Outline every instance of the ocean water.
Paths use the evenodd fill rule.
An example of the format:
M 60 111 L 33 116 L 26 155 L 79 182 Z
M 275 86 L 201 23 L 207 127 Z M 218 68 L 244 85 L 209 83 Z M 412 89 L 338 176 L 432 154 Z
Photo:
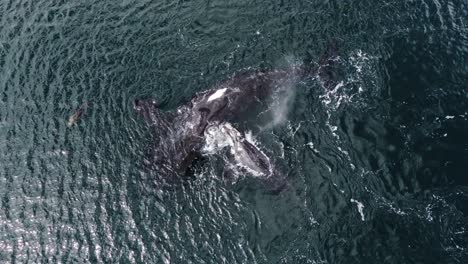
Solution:
M 215 1 L 89 1 L 1 0 L 0 5 L 0 263 L 468 263 L 468 3 L 462 0 L 302 1 Z M 201 164 L 196 176 L 173 188 L 158 188 L 158 175 L 142 166 L 152 139 L 148 128 L 134 110 L 132 103 L 136 98 L 156 98 L 168 112 L 187 102 L 197 93 L 246 68 L 281 69 L 293 63 L 316 62 L 331 43 L 337 43 L 338 51 L 333 86 L 326 85 L 314 76 L 290 85 L 295 94 L 281 110 L 282 118 L 265 129 L 250 128 L 262 151 L 275 158 L 290 187 L 282 193 L 270 193 L 254 176 L 240 175 L 236 182 L 228 184 L 210 170 L 210 163 Z M 86 101 L 89 105 L 75 125 L 67 127 L 68 118 Z

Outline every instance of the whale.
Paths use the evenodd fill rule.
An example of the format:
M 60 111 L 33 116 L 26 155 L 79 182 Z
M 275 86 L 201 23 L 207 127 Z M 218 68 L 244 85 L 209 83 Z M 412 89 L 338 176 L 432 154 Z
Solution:
M 268 160 L 258 148 L 246 140 L 238 130 L 233 127 L 232 123 L 240 120 L 250 114 L 251 111 L 268 98 L 276 85 L 294 74 L 290 71 L 278 71 L 269 72 L 259 71 L 237 73 L 227 80 L 206 91 L 199 93 L 190 101 L 169 112 L 162 112 L 156 100 L 150 99 L 138 99 L 134 101 L 134 108 L 144 119 L 153 133 L 154 141 L 152 160 L 151 162 L 166 172 L 183 175 L 200 154 L 200 150 L 204 145 L 208 127 L 219 126 L 229 137 L 238 159 L 244 161 L 242 164 L 256 172 L 262 171 L 263 174 L 268 175 L 270 165 Z
M 207 142 L 221 136 L 223 142 L 216 142 L 220 147 L 228 149 L 233 162 L 250 174 L 264 178 L 270 178 L 277 174 L 272 159 L 257 145 L 246 138 L 245 133 L 236 127 L 236 123 L 249 118 L 255 118 L 256 114 L 267 106 L 267 101 L 276 90 L 289 80 L 313 76 L 317 76 L 327 81 L 331 74 L 330 66 L 336 57 L 335 49 L 328 49 L 315 65 L 301 64 L 284 69 L 270 70 L 253 69 L 249 68 L 235 73 L 223 81 L 217 83 L 207 90 L 195 94 L 191 100 L 175 109 L 164 111 L 162 105 L 154 99 L 134 99 L 133 107 L 146 123 L 152 134 L 151 152 L 146 162 L 164 175 L 187 176 L 190 172 L 193 165 L 206 151 Z

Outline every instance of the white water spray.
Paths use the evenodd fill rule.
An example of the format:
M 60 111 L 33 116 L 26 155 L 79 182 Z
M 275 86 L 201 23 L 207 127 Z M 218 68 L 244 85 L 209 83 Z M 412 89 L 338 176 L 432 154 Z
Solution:
M 265 125 L 261 129 L 262 131 L 270 129 L 278 125 L 283 124 L 288 120 L 288 114 L 293 104 L 295 98 L 296 92 L 296 87 L 298 80 L 298 75 L 296 74 L 297 64 L 291 59 L 287 59 L 289 64 L 290 72 L 290 76 L 285 79 L 280 81 L 277 85 L 276 89 L 273 93 L 272 98 L 273 100 L 268 110 L 270 111 L 271 115 L 271 120 Z

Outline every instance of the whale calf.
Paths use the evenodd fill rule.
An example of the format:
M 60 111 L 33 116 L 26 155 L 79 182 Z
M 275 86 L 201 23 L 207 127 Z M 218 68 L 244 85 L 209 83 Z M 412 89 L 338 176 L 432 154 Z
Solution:
M 257 146 L 245 138 L 244 134 L 235 127 L 235 123 L 252 116 L 257 108 L 261 108 L 276 89 L 292 78 L 300 78 L 310 75 L 326 79 L 330 72 L 330 65 L 336 55 L 335 51 L 329 49 L 319 61 L 317 66 L 312 67 L 305 65 L 294 66 L 287 69 L 270 71 L 254 70 L 250 69 L 234 74 L 226 80 L 217 84 L 205 91 L 198 93 L 187 103 L 180 106 L 172 111 L 162 111 L 156 101 L 152 99 L 138 99 L 134 101 L 134 108 L 145 120 L 153 134 L 153 142 L 151 156 L 148 160 L 149 164 L 165 175 L 186 175 L 195 160 L 203 154 L 206 149 L 207 141 L 213 141 L 214 134 L 223 135 L 223 142 L 214 142 L 222 147 L 229 148 L 233 161 L 253 175 L 260 176 L 267 178 L 275 174 L 275 169 L 269 157 Z
M 205 132 L 205 145 L 202 150 L 203 153 L 214 154 L 225 148 L 229 149 L 230 157 L 232 161 L 231 163 L 245 170 L 254 176 L 269 177 L 273 174 L 274 167 L 269 158 L 257 145 L 246 137 L 231 124 L 226 122 L 210 125 Z

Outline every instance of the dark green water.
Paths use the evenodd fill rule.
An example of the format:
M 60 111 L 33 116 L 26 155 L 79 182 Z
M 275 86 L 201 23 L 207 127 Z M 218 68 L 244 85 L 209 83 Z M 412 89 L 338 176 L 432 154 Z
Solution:
M 0 9 L 0 263 L 468 263 L 468 5 L 466 1 L 417 0 L 351 1 L 63 1 L 1 0 Z M 141 167 L 150 139 L 148 130 L 132 108 L 132 100 L 141 97 L 157 97 L 169 111 L 189 100 L 195 94 L 247 67 L 280 68 L 292 60 L 317 59 L 331 41 L 338 42 L 340 58 L 336 66 L 338 86 L 325 88 L 316 78 L 300 82 L 287 121 L 256 136 L 266 149 L 281 146 L 285 156 L 278 155 L 291 188 L 282 194 L 272 194 L 248 174 L 233 185 L 228 185 L 214 175 L 205 172 L 172 191 L 157 188 L 156 176 Z M 67 128 L 68 117 L 86 100 L 91 105 L 76 126 Z

